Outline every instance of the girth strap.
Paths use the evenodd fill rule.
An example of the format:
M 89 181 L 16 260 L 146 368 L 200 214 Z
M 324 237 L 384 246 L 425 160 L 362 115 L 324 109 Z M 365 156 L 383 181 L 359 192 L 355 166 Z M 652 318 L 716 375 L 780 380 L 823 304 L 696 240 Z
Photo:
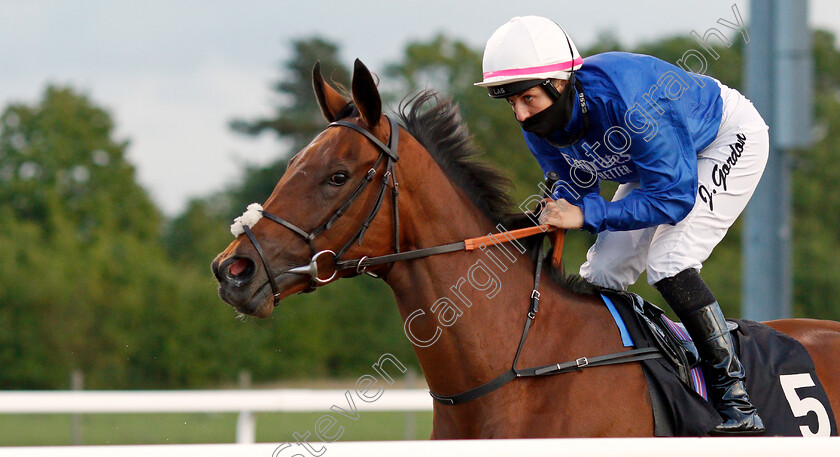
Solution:
M 592 357 L 582 357 L 575 360 L 552 365 L 522 369 L 510 369 L 487 383 L 459 394 L 448 396 L 440 395 L 430 392 L 433 399 L 443 404 L 454 405 L 465 403 L 476 399 L 496 390 L 516 378 L 554 375 L 567 373 L 584 369 L 616 364 L 635 362 L 663 357 L 658 348 L 650 347 Z
M 443 404 L 454 405 L 465 403 L 471 401 L 491 392 L 496 390 L 514 379 L 518 377 L 516 370 L 510 369 L 492 380 L 482 385 L 459 394 L 451 396 L 444 396 L 429 392 L 433 399 Z
M 590 357 L 582 357 L 572 361 L 541 367 L 520 370 L 521 376 L 532 376 L 553 375 L 576 371 L 588 367 L 595 367 L 614 364 L 634 362 L 663 357 L 659 349 L 655 347 L 647 347 L 610 354 Z

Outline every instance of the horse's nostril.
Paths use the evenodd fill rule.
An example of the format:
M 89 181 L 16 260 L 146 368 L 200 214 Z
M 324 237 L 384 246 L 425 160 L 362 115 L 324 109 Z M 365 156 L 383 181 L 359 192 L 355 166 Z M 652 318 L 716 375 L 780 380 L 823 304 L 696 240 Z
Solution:
M 246 270 L 250 263 L 244 258 L 240 258 L 235 262 L 231 265 L 229 270 L 231 275 L 234 277 L 236 277 Z
M 246 282 L 252 278 L 256 271 L 255 264 L 252 260 L 245 257 L 240 257 L 232 260 L 227 266 L 227 277 L 235 281 Z

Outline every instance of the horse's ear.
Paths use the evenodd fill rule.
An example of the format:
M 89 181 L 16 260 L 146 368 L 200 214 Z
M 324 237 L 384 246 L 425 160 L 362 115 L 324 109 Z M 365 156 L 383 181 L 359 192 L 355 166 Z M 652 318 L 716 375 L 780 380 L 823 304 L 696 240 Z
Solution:
M 323 115 L 328 122 L 332 122 L 336 120 L 337 115 L 347 106 L 348 101 L 343 97 L 334 89 L 324 81 L 320 68 L 320 61 L 316 61 L 313 70 L 313 87 L 319 105 Z
M 352 95 L 355 103 L 361 115 L 362 119 L 371 128 L 378 124 L 380 120 L 382 112 L 382 107 L 381 98 L 372 75 L 365 65 L 359 59 L 355 59 L 354 70 L 352 85 Z

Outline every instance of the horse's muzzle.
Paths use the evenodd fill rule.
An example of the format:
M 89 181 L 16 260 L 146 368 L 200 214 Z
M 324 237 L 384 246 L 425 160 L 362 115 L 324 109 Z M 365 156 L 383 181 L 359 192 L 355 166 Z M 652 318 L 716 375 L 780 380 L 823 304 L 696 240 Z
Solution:
M 226 258 L 220 255 L 211 264 L 212 271 L 219 284 L 218 293 L 221 299 L 241 312 L 247 314 L 251 314 L 259 307 L 254 298 L 256 288 L 254 279 L 257 274 L 257 265 L 252 259 L 242 256 L 234 256 Z

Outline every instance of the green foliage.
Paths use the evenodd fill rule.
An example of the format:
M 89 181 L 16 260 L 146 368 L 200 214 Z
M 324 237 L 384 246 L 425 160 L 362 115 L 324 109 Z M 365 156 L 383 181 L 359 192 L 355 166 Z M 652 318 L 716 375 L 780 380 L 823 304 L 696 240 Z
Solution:
M 14 105 L 7 108 L 2 115 L 3 127 L 0 137 L 0 201 L 12 208 L 16 217 L 38 222 L 50 230 L 59 214 L 76 228 L 80 237 L 92 242 L 97 232 L 120 228 L 144 239 L 153 239 L 156 235 L 161 221 L 159 213 L 144 190 L 134 182 L 134 169 L 123 157 L 128 142 L 117 142 L 111 138 L 114 127 L 108 113 L 92 104 L 85 96 L 77 94 L 68 88 L 48 87 L 41 103 L 36 106 Z
M 252 136 L 271 130 L 279 137 L 292 142 L 290 151 L 302 150 L 324 126 L 324 120 L 318 107 L 312 87 L 311 74 L 314 63 L 320 60 L 323 74 L 326 79 L 343 85 L 349 83 L 349 71 L 338 60 L 338 45 L 316 37 L 316 38 L 293 40 L 292 45 L 294 53 L 291 59 L 286 63 L 282 78 L 274 86 L 274 90 L 283 97 L 275 109 L 276 115 L 270 118 L 260 118 L 252 121 L 234 120 L 230 125 L 235 130 Z
M 32 105 L 18 104 L 8 107 L 0 117 L 0 244 L 5 252 L 0 258 L 0 362 L 0 388 L 65 388 L 72 370 L 83 370 L 88 388 L 154 387 L 199 385 L 235 377 L 242 364 L 236 363 L 237 348 L 222 344 L 238 328 L 232 313 L 206 313 L 217 305 L 206 260 L 199 271 L 193 262 L 213 239 L 210 225 L 190 234 L 202 237 L 194 240 L 180 258 L 167 257 L 161 238 L 162 218 L 144 190 L 135 181 L 134 169 L 125 159 L 127 142 L 114 140 L 110 115 L 70 88 L 48 87 L 40 101 Z
M 602 31 L 597 34 L 595 42 L 589 48 L 578 50 L 582 52 L 581 56 L 585 56 L 614 51 L 627 51 L 623 47 L 615 34 L 610 31 Z
M 248 319 L 239 325 L 229 343 L 249 357 L 239 365 L 249 370 L 256 382 L 307 376 L 359 376 L 385 352 L 391 352 L 407 365 L 416 364 L 410 345 L 403 335 L 401 322 L 390 291 L 381 281 L 360 278 L 352 281 L 341 281 L 315 293 L 293 296 L 283 301 L 268 321 Z M 231 241 L 228 225 L 249 203 L 265 201 L 284 172 L 288 153 L 284 153 L 269 166 L 244 165 L 242 181 L 218 194 L 191 202 L 185 212 L 168 225 L 165 237 L 169 257 L 181 262 L 182 267 L 206 275 L 208 284 L 201 286 L 206 296 L 196 300 L 211 304 L 203 313 L 219 315 L 226 305 L 216 297 L 212 278 L 207 273 L 212 258 Z M 284 66 L 286 70 L 275 88 L 283 103 L 277 106 L 275 117 L 251 122 L 233 121 L 232 128 L 246 134 L 258 134 L 265 131 L 273 131 L 284 140 L 292 140 L 291 152 L 301 149 L 326 126 L 315 99 L 311 84 L 311 72 L 314 62 L 320 59 L 324 75 L 340 86 L 349 84 L 349 72 L 338 61 L 338 46 L 317 38 L 292 42 L 294 54 Z
M 114 141 L 111 117 L 84 97 L 68 88 L 48 87 L 38 105 L 11 105 L 2 114 L 3 129 L 0 135 L 0 215 L 0 232 L 5 252 L 0 275 L 0 315 L 7 324 L 2 331 L 0 386 L 7 388 L 65 386 L 71 369 L 80 369 L 105 382 L 119 382 L 124 375 L 126 348 L 130 348 L 139 335 L 128 330 L 144 307 L 145 271 L 152 272 L 161 217 L 144 190 L 134 182 L 134 169 L 124 160 L 127 143 Z
M 686 52 L 694 50 L 700 53 L 706 58 L 708 66 L 704 74 L 711 76 L 719 80 L 727 86 L 742 90 L 743 46 L 743 40 L 737 39 L 732 41 L 732 46 L 714 46 L 714 51 L 720 57 L 716 59 L 712 56 L 696 41 L 689 37 L 673 37 L 651 43 L 643 44 L 632 50 L 632 52 L 651 55 L 676 65 Z
M 228 227 L 232 217 L 224 211 L 224 199 L 220 197 L 210 197 L 205 199 L 196 199 L 189 202 L 184 212 L 172 220 L 164 234 L 164 244 L 170 258 L 180 264 L 190 267 L 202 265 L 208 265 L 218 252 L 220 247 L 230 240 L 230 233 Z
M 807 150 L 798 151 L 793 159 L 795 166 L 793 174 L 794 284 L 795 314 L 805 317 L 819 317 L 840 320 L 840 310 L 836 298 L 840 292 L 840 270 L 836 256 L 840 249 L 840 189 L 831 183 L 840 182 L 840 163 L 837 152 L 840 148 L 840 137 L 835 133 L 840 131 L 840 51 L 835 46 L 835 37 L 826 31 L 817 31 L 813 35 L 814 72 L 815 76 L 814 101 L 815 145 Z
M 237 413 L 194 414 L 190 413 L 169 413 L 165 414 L 87 414 L 81 416 L 81 445 L 99 445 L 179 444 L 202 443 L 233 443 L 236 438 Z M 384 441 L 405 439 L 407 427 L 414 432 L 412 439 L 425 440 L 431 435 L 432 412 L 388 412 L 362 411 L 356 421 L 337 416 L 344 431 L 340 441 Z M 73 428 L 71 415 L 52 415 L 0 415 L 0 446 L 66 446 L 74 444 L 71 434 Z M 313 413 L 255 413 L 257 443 L 274 443 L 295 442 L 294 434 L 313 433 L 316 422 L 328 411 Z M 354 379 L 345 383 L 336 383 L 335 388 L 352 390 Z M 340 396 L 334 400 L 338 404 L 345 399 Z M 320 449 L 319 445 L 313 443 L 315 449 Z
M 537 163 L 525 146 L 520 129 L 509 106 L 504 102 L 490 98 L 486 90 L 472 85 L 481 78 L 481 51 L 470 48 L 464 43 L 439 35 L 425 43 L 415 42 L 406 47 L 404 60 L 387 67 L 386 73 L 396 85 L 396 89 L 387 95 L 390 99 L 399 99 L 429 87 L 457 103 L 464 123 L 469 127 L 475 141 L 486 154 L 485 159 L 502 166 L 515 185 L 514 194 L 517 201 L 523 201 L 537 190 L 535 186 L 542 174 Z

